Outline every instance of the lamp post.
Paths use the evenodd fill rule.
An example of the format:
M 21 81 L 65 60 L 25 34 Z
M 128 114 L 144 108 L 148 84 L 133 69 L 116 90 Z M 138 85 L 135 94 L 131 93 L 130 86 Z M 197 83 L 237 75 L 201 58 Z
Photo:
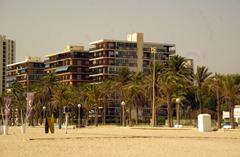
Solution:
M 125 117 L 126 119 L 125 114 L 125 102 L 123 101 L 121 102 L 122 110 L 122 126 L 126 126 L 126 122 Z
M 16 108 L 15 111 L 16 111 L 15 118 L 15 123 L 18 127 L 18 108 Z
M 152 83 L 153 89 L 152 96 L 153 94 L 152 101 L 152 120 L 151 122 L 153 127 L 157 126 L 156 125 L 156 112 L 155 97 L 155 67 L 156 69 L 155 64 L 155 59 L 156 51 L 156 47 L 152 47 L 151 49 L 151 53 L 153 53 L 153 79 Z
M 180 123 L 180 107 L 181 99 L 179 98 L 176 99 L 177 109 L 177 124 L 179 127 Z
M 44 106 L 42 107 L 43 111 L 43 121 L 45 118 L 45 114 L 46 106 Z
M 78 128 L 80 128 L 81 123 L 80 119 L 81 121 L 81 112 L 80 114 L 81 110 L 81 104 L 79 104 L 77 105 L 79 109 L 78 122 Z

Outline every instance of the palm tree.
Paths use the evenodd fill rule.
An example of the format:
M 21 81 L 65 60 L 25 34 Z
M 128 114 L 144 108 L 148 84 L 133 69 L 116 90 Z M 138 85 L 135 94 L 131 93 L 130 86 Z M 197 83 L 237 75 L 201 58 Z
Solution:
M 101 96 L 100 85 L 98 84 L 86 84 L 81 87 L 81 89 L 82 89 L 80 93 L 81 102 L 86 110 L 86 125 L 88 125 L 89 117 L 89 111 L 94 109 L 95 113 L 95 118 L 94 122 L 95 126 L 98 126 L 98 112 L 100 104 Z
M 193 78 L 192 80 L 193 69 L 188 67 L 186 64 L 187 62 L 186 58 L 182 57 L 178 55 L 175 55 L 170 58 L 169 62 L 167 62 L 167 66 L 165 70 L 166 73 L 171 73 L 169 74 L 174 75 L 179 78 L 184 82 L 191 83 L 192 85 L 192 82 Z
M 142 84 L 144 77 L 144 76 L 143 72 L 139 72 L 134 74 L 129 82 L 123 88 L 125 95 L 126 100 L 129 108 L 130 114 L 130 121 L 131 119 L 131 110 L 133 105 L 135 107 L 136 115 L 136 124 L 138 124 L 138 118 L 139 112 L 138 114 L 139 108 L 139 106 L 143 106 L 142 102 L 141 101 L 144 96 L 144 90 Z
M 230 116 L 230 120 L 232 128 L 235 128 L 234 121 L 234 110 L 235 104 L 240 98 L 240 85 L 237 81 L 237 77 L 234 75 L 227 75 L 223 77 L 222 83 L 223 89 L 223 93 L 224 97 L 227 102 L 229 110 Z
M 107 80 L 105 81 L 100 84 L 99 83 L 99 88 L 101 93 L 100 100 L 101 98 L 103 105 L 102 103 L 103 107 L 103 113 L 102 124 L 105 125 L 106 123 L 106 116 L 107 104 L 108 100 L 111 96 L 113 92 L 114 91 L 112 85 L 113 87 L 113 81 L 111 80 Z
M 10 95 L 12 95 L 13 99 L 13 104 L 15 104 L 16 108 L 19 108 L 21 113 L 22 113 L 23 113 L 26 111 L 26 94 L 24 89 L 21 83 L 15 80 L 12 84 L 11 92 Z M 21 121 L 22 125 L 24 123 L 23 119 L 25 118 L 23 116 L 22 118 L 22 114 L 21 115 Z
M 114 81 L 115 81 L 114 88 L 120 92 L 121 93 L 117 93 L 123 96 L 124 94 L 124 90 L 123 92 L 124 85 L 126 85 L 131 79 L 133 74 L 134 73 L 130 71 L 129 68 L 127 68 L 123 67 L 125 68 L 120 68 L 118 72 L 118 76 L 116 77 Z
M 161 67 L 158 71 L 156 76 L 158 76 L 157 79 L 156 84 L 159 90 L 158 91 L 158 99 L 159 103 L 163 104 L 165 103 L 167 104 L 168 118 L 168 124 L 171 128 L 173 125 L 173 106 L 175 103 L 176 98 L 182 97 L 181 98 L 183 99 L 187 89 L 191 86 L 192 82 L 192 69 L 188 68 L 186 65 L 186 60 L 185 58 L 178 55 L 176 55 L 171 57 L 169 61 L 160 65 L 159 67 Z
M 153 103 L 153 73 L 153 65 L 151 65 L 150 70 L 150 71 L 146 76 L 143 83 L 143 87 L 145 90 L 145 97 L 149 98 L 148 100 Z M 157 64 L 156 62 L 155 69 L 155 87 L 154 85 L 155 90 L 155 94 L 154 96 L 158 99 L 161 95 L 160 88 L 160 84 L 159 82 L 160 78 L 163 74 L 166 68 L 166 64 L 165 63 Z M 152 109 L 152 114 L 155 114 L 155 119 L 152 120 L 153 127 L 157 125 L 157 109 L 156 107 Z
M 121 102 L 122 101 L 127 101 L 124 99 L 128 99 L 126 98 L 126 94 L 124 90 L 124 86 L 126 86 L 131 79 L 131 78 L 133 74 L 134 73 L 130 71 L 129 68 L 123 67 L 125 68 L 120 68 L 118 71 L 118 73 L 117 78 L 116 76 L 113 82 L 113 94 L 112 94 L 114 98 L 113 98 L 116 104 L 117 103 L 120 101 L 116 99 L 119 98 Z M 131 111 L 129 111 L 130 115 L 131 116 Z M 129 118 L 131 121 L 131 117 L 129 117 Z M 121 113 L 120 116 L 121 118 Z
M 71 101 L 71 96 L 69 92 L 71 91 L 69 90 L 68 86 L 65 86 L 61 84 L 58 85 L 58 86 L 54 88 L 54 93 L 53 91 L 52 99 L 51 101 L 55 109 L 58 109 L 58 114 L 59 118 L 58 122 L 59 128 L 61 128 L 62 120 L 63 106 L 68 106 L 70 101 Z
M 202 99 L 202 95 L 203 89 L 207 80 L 209 79 L 212 73 L 210 72 L 208 72 L 208 68 L 204 66 L 197 66 L 197 70 L 195 74 L 194 75 L 195 82 L 196 88 L 196 98 L 199 105 L 199 110 L 200 114 L 203 113 Z
M 41 95 L 43 96 L 42 100 L 44 100 L 46 104 L 48 104 L 50 112 L 50 116 L 52 114 L 53 110 L 53 106 L 51 104 L 51 100 L 53 96 L 53 92 L 55 87 L 58 85 L 57 80 L 57 76 L 55 74 L 51 73 L 48 75 L 43 77 L 39 84 L 41 89 L 42 89 L 41 92 L 42 92 Z
M 172 116 L 173 111 L 172 106 L 174 102 L 173 103 L 174 93 L 176 89 L 176 83 L 177 83 L 174 77 L 166 75 L 163 75 L 163 76 L 159 78 L 161 79 L 159 81 L 160 85 L 161 95 L 162 101 L 159 102 L 166 102 L 167 106 L 167 115 L 168 125 L 169 127 L 173 127 Z
M 208 84 L 207 82 L 210 91 L 211 91 L 215 94 L 217 103 L 217 125 L 220 130 L 221 126 L 221 121 L 222 119 L 221 116 L 222 118 L 221 113 L 222 112 L 221 109 L 220 98 L 222 94 L 221 89 L 223 89 L 222 80 L 223 82 L 222 78 L 223 80 L 223 76 L 218 74 L 214 74 L 216 75 L 214 76 L 210 79 L 209 80 Z

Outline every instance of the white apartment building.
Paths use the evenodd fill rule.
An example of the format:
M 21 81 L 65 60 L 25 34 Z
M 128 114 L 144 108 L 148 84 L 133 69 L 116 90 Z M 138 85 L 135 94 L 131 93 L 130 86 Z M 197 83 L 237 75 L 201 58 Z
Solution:
M 14 63 L 16 59 L 16 42 L 13 40 L 7 39 L 5 35 L 1 35 L 0 33 L 0 94 L 1 96 L 4 92 L 6 84 L 6 75 L 7 65 L 10 64 Z

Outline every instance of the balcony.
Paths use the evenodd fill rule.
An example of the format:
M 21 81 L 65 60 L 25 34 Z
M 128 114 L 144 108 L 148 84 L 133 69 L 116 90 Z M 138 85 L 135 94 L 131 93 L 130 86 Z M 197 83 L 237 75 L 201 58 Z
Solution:
M 169 53 L 171 55 L 175 54 L 177 52 L 174 50 L 170 50 Z

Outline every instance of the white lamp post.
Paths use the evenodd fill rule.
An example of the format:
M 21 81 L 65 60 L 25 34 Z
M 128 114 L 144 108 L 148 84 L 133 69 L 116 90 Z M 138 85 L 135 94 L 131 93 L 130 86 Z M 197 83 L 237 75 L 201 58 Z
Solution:
M 16 108 L 15 111 L 16 111 L 15 118 L 15 124 L 18 125 L 18 108 Z
M 126 126 L 126 122 L 125 117 L 126 119 L 125 114 L 125 102 L 123 101 L 121 102 L 122 110 L 122 125 L 125 126 Z
M 81 113 L 80 114 L 81 110 L 81 104 L 79 104 L 77 105 L 79 109 L 78 120 L 78 127 L 80 128 L 81 123 L 80 125 L 81 122 L 80 121 L 81 117 L 80 119 Z
M 180 123 L 180 107 L 181 99 L 179 98 L 176 99 L 177 109 L 177 124 L 179 127 Z
M 45 114 L 46 106 L 44 106 L 42 107 L 43 111 L 43 118 L 45 118 Z
M 46 110 L 46 106 L 44 106 L 42 107 L 43 111 L 43 123 L 45 123 L 45 121 L 44 121 L 46 116 L 46 112 L 45 114 Z

